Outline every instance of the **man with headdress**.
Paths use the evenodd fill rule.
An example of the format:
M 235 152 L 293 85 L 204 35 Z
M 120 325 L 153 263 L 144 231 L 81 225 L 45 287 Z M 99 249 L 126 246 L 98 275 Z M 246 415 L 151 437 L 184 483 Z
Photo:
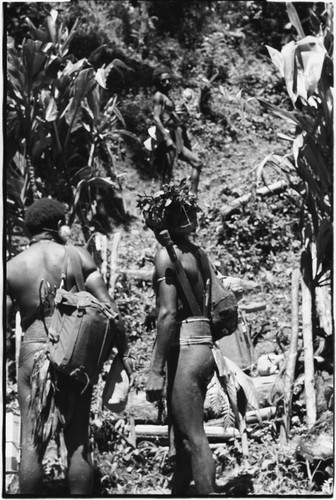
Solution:
M 29 412 L 29 401 L 31 397 L 32 377 L 35 362 L 39 354 L 45 349 L 53 308 L 54 289 L 59 288 L 65 254 L 64 242 L 70 230 L 65 225 L 65 212 L 63 204 L 56 200 L 43 198 L 30 205 L 25 214 L 25 224 L 31 236 L 30 246 L 7 263 L 6 290 L 7 316 L 8 328 L 10 331 L 10 318 L 13 305 L 17 307 L 21 315 L 21 324 L 24 335 L 20 351 L 18 381 L 18 395 L 21 417 L 21 456 L 19 474 L 20 493 L 38 496 L 41 492 L 43 475 L 42 461 L 47 443 L 37 447 L 33 434 L 34 423 Z M 92 493 L 93 481 L 93 471 L 89 447 L 89 421 L 92 387 L 81 394 L 83 388 L 81 384 L 59 373 L 55 398 L 58 414 L 61 418 L 68 463 L 68 482 L 71 495 L 88 495 Z M 108 294 L 106 286 L 90 254 L 85 248 L 78 248 L 86 290 L 102 302 L 108 302 L 117 315 L 118 309 Z M 115 323 L 115 343 L 121 356 L 127 373 L 132 375 L 127 357 L 128 350 L 127 339 L 121 318 L 117 316 Z M 74 272 L 70 264 L 65 281 L 65 289 L 69 290 L 76 284 Z
M 171 74 L 168 68 L 161 67 L 154 71 L 154 78 L 157 89 L 153 98 L 153 116 L 156 127 L 156 138 L 158 142 L 156 153 L 160 168 L 162 169 L 162 179 L 163 183 L 168 182 L 172 179 L 174 166 L 177 159 L 178 158 L 188 163 L 192 167 L 191 176 L 191 188 L 193 192 L 197 192 L 202 163 L 197 154 L 191 151 L 191 145 L 187 133 L 185 125 L 185 117 L 187 113 L 187 109 L 184 105 L 176 106 L 169 94 L 171 87 Z
M 188 302 L 181 289 L 176 270 L 162 239 L 162 230 L 168 230 L 177 258 L 185 271 L 200 309 L 203 309 L 204 294 L 206 285 L 195 255 L 197 247 L 189 239 L 190 234 L 194 231 L 197 225 L 197 211 L 196 198 L 183 181 L 180 186 L 164 186 L 156 196 L 139 200 L 139 207 L 143 208 L 146 224 L 153 230 L 158 242 L 163 245 L 156 252 L 153 284 L 156 296 L 158 313 L 157 322 L 157 335 L 152 356 L 149 378 L 147 385 L 147 397 L 150 402 L 160 401 L 163 396 L 165 381 L 165 366 L 167 362 L 167 398 L 168 416 L 170 427 L 173 431 L 176 460 L 172 483 L 172 494 L 176 496 L 187 496 L 191 480 L 194 479 L 197 495 L 207 495 L 216 491 L 215 466 L 207 437 L 204 430 L 204 418 L 203 407 L 207 386 L 213 375 L 215 366 L 212 350 L 213 344 L 208 317 L 193 317 Z

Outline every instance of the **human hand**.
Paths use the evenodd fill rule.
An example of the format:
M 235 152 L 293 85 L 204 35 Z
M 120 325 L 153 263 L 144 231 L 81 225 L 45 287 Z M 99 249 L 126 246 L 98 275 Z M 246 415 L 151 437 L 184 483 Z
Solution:
M 149 379 L 147 385 L 146 393 L 147 395 L 147 399 L 149 402 L 153 402 L 161 400 L 163 395 L 164 381 L 164 376 L 165 375 L 154 372 L 150 372 Z
M 128 355 L 123 357 L 122 358 L 122 363 L 125 370 L 129 379 L 130 386 L 132 386 L 134 381 L 133 367 L 133 363 L 130 357 Z

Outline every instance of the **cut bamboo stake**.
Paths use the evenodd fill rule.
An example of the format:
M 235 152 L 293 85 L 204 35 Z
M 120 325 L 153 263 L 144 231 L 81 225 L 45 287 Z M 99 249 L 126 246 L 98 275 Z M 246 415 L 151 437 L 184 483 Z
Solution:
M 15 356 L 16 372 L 16 376 L 18 379 L 19 358 L 20 351 L 21 345 L 22 332 L 21 323 L 21 316 L 19 311 L 17 311 L 15 317 Z
M 120 231 L 115 233 L 113 237 L 111 253 L 110 268 L 110 278 L 109 295 L 113 298 L 114 296 L 115 288 L 117 277 L 117 265 L 118 251 L 118 247 L 121 237 L 121 233 Z
M 305 377 L 306 413 L 307 411 L 307 425 L 309 431 L 316 422 L 316 397 L 314 383 L 314 363 L 313 340 L 312 317 L 312 300 L 311 291 L 305 282 L 303 278 L 301 279 L 302 295 L 302 325 L 303 335 L 304 355 Z
M 297 351 L 299 328 L 299 293 L 300 273 L 300 269 L 294 269 L 292 273 L 292 291 L 291 304 L 292 308 L 291 315 L 291 336 L 289 350 L 287 355 L 287 359 L 284 383 L 284 412 L 282 424 L 280 430 L 280 440 L 282 443 L 286 443 L 288 438 L 288 433 L 290 429 L 290 423 L 292 400 L 292 387 L 294 382 L 295 370 L 297 358 Z
M 168 440 L 168 426 L 166 425 L 137 424 L 135 427 L 135 433 L 137 438 L 162 437 L 166 437 Z M 204 425 L 205 432 L 208 438 L 216 438 L 225 440 L 235 438 L 239 438 L 240 434 L 238 430 L 232 427 L 228 428 L 224 431 L 222 426 L 214 426 Z

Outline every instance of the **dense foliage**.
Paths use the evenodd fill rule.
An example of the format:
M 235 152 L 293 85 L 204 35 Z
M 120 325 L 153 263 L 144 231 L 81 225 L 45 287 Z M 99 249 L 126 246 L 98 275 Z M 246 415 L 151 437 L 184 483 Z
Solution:
M 136 364 L 134 391 L 144 391 L 147 379 L 150 354 L 155 335 L 154 298 L 150 280 L 141 277 L 132 279 L 125 273 L 129 268 L 151 273 L 155 242 L 141 224 L 141 210 L 135 208 L 137 196 L 144 188 L 143 209 L 155 199 L 157 173 L 153 169 L 143 144 L 152 121 L 151 97 L 153 88 L 153 70 L 160 64 L 168 64 L 174 75 L 174 99 L 187 101 L 189 111 L 188 129 L 195 149 L 203 159 L 205 167 L 201 177 L 202 210 L 199 214 L 200 229 L 197 236 L 224 273 L 235 274 L 260 283 L 247 298 L 267 301 L 266 313 L 251 315 L 249 329 L 258 352 L 286 352 L 290 337 L 290 271 L 297 265 L 303 241 L 321 243 L 318 256 L 322 272 L 330 271 L 332 192 L 331 122 L 332 118 L 331 83 L 332 37 L 323 3 L 294 2 L 304 33 L 322 39 L 326 55 L 322 81 L 314 94 L 293 103 L 285 81 L 271 65 L 266 44 L 278 51 L 289 42 L 300 54 L 297 22 L 289 22 L 285 2 L 233 1 L 130 0 L 98 1 L 71 0 L 70 2 L 30 3 L 7 2 L 4 6 L 8 39 L 8 80 L 6 162 L 8 233 L 9 254 L 22 248 L 22 210 L 39 194 L 57 196 L 68 204 L 68 216 L 81 244 L 97 230 L 110 236 L 125 219 L 125 207 L 134 209 L 132 223 L 123 234 L 126 240 L 118 261 L 121 270 L 115 293 L 116 301 L 124 318 Z M 323 473 L 317 483 L 308 463 L 298 463 L 295 452 L 298 437 L 305 432 L 304 385 L 302 377 L 303 349 L 300 343 L 289 449 L 280 448 L 277 440 L 279 420 L 257 424 L 249 430 L 251 452 L 249 469 L 244 469 L 240 442 L 223 443 L 214 450 L 218 478 L 226 480 L 223 494 L 237 496 L 252 494 L 330 494 L 333 488 L 330 471 Z M 92 410 L 91 441 L 97 479 L 95 495 L 136 494 L 168 494 L 172 470 L 165 442 L 157 440 L 134 442 L 132 434 L 133 419 L 127 414 L 121 417 L 102 410 L 99 403 L 101 379 Z M 256 186 L 273 182 L 284 174 L 295 190 L 262 199 L 256 195 Z M 56 480 L 65 477 L 57 458 L 53 457 L 46 466 L 48 491 L 57 491 Z M 246 191 L 253 194 L 249 202 L 226 219 L 221 216 L 221 208 L 242 196 Z M 334 366 L 328 343 L 329 354 L 318 352 L 314 361 L 319 373 L 330 375 Z M 15 408 L 15 378 L 11 371 L 7 397 L 7 409 Z M 303 240 L 301 229 L 309 223 L 313 231 Z M 123 192 L 123 179 L 128 176 L 127 195 Z M 164 193 L 162 198 L 165 204 L 173 193 Z M 306 191 L 298 180 L 301 172 Z M 180 167 L 178 175 L 189 171 Z M 290 119 L 290 123 L 282 122 L 283 116 Z

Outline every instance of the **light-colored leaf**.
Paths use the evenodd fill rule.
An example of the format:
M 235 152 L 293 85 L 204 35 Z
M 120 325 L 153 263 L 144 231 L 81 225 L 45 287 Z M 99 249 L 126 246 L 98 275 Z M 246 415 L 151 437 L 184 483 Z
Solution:
M 55 121 L 58 115 L 58 111 L 57 104 L 54 98 L 51 95 L 45 114 L 45 118 L 47 122 L 50 122 Z
M 285 76 L 284 71 L 284 57 L 282 53 L 275 49 L 267 45 L 266 46 L 266 47 L 270 55 L 272 61 L 278 70 L 282 78 Z
M 292 2 L 286 2 L 286 6 L 289 19 L 292 24 L 295 28 L 300 38 L 304 38 L 305 34 L 300 21 L 299 17 L 295 8 Z

